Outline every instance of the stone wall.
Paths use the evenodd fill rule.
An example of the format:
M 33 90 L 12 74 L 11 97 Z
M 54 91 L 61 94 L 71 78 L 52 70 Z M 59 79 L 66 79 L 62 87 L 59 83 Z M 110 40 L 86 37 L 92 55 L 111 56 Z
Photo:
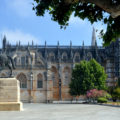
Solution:
M 21 100 L 24 102 L 44 102 L 58 100 L 61 98 L 63 100 L 71 100 L 72 98 L 69 93 L 69 85 L 71 78 L 71 71 L 75 64 L 75 62 L 79 63 L 82 59 L 89 60 L 94 57 L 99 62 L 104 65 L 107 75 L 108 73 L 107 85 L 110 86 L 114 85 L 116 77 L 115 76 L 114 60 L 109 57 L 110 53 L 109 50 L 112 50 L 109 48 L 98 47 L 84 46 L 74 46 L 70 45 L 70 46 L 63 47 L 65 46 L 57 46 L 53 47 L 49 46 L 39 46 L 39 49 L 34 46 L 17 46 L 10 49 L 11 50 L 7 49 L 8 53 L 16 62 L 16 68 L 17 69 L 13 70 L 13 75 L 17 78 L 22 79 L 21 81 L 20 79 L 21 95 Z M 43 87 L 41 88 L 37 88 L 37 81 L 39 73 L 42 77 L 43 83 Z M 4 77 L 9 75 L 11 71 L 7 70 L 3 70 L 0 74 L 0 76 Z M 33 75 L 32 82 L 31 80 L 31 72 Z M 24 84 L 26 81 L 26 87 Z

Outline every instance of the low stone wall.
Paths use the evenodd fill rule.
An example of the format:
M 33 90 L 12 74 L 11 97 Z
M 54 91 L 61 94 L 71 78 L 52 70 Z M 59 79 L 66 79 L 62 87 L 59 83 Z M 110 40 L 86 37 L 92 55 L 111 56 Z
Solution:
M 84 102 L 86 101 L 53 101 L 53 104 L 79 104 Z

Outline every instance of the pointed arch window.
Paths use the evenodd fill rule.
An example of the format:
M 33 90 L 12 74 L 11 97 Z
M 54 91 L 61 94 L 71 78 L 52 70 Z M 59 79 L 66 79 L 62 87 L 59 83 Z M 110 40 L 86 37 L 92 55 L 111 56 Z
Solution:
M 21 73 L 17 76 L 17 78 L 20 82 L 20 88 L 27 88 L 27 79 L 25 74 Z
M 74 58 L 75 60 L 75 62 L 79 62 L 80 61 L 80 57 L 79 53 L 76 53 Z
M 26 56 L 26 64 L 29 65 L 29 58 L 30 57 Z
M 63 78 L 64 78 L 62 82 L 63 85 L 68 86 L 70 82 L 70 68 L 69 67 L 65 67 L 63 72 L 64 74 L 63 73 Z
M 24 66 L 25 64 L 25 57 L 23 55 L 21 58 L 21 65 Z
M 56 81 L 55 72 L 52 72 L 52 74 L 53 86 L 56 86 L 57 85 Z
M 92 55 L 91 52 L 88 52 L 87 55 L 87 59 L 88 61 L 92 59 Z
M 64 61 L 66 61 L 68 57 L 66 52 L 65 51 L 62 55 L 63 62 Z
M 65 78 L 65 83 L 63 84 L 68 85 L 69 79 L 69 74 L 67 70 L 64 74 L 65 74 L 64 78 L 65 76 L 64 80 Z
M 55 56 L 54 53 L 50 53 L 49 56 L 50 61 L 54 61 L 55 60 Z
M 58 72 L 56 67 L 52 66 L 51 69 L 51 79 L 53 82 L 53 87 L 57 87 L 58 85 Z
M 43 88 L 43 78 L 41 74 L 38 74 L 37 77 L 37 88 Z

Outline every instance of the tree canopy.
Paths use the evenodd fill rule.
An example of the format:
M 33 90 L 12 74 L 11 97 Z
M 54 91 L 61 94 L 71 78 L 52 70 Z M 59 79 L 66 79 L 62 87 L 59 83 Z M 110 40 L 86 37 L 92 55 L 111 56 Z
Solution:
M 105 24 L 107 24 L 107 29 L 105 33 L 104 34 L 102 29 L 101 32 L 100 32 L 102 36 L 104 43 L 104 45 L 109 45 L 111 42 L 116 40 L 120 35 L 120 0 L 34 0 L 37 4 L 34 5 L 33 10 L 35 10 L 37 16 L 44 16 L 46 10 L 47 11 L 51 14 L 52 18 L 50 18 L 54 21 L 58 22 L 61 26 L 61 28 L 64 27 L 68 26 L 69 21 L 70 17 L 72 14 L 73 12 L 75 17 L 78 17 L 84 20 L 84 19 L 88 19 L 91 23 L 92 24 L 95 22 L 101 21 Z M 106 14 L 107 13 L 109 14 Z
M 86 93 L 87 91 L 92 89 L 105 90 L 106 88 L 106 77 L 107 77 L 106 75 L 103 67 L 93 59 L 89 61 L 82 61 L 78 64 L 76 64 L 74 68 L 73 67 L 71 82 L 69 88 L 70 86 L 70 94 L 74 96 L 81 95 L 87 94 Z

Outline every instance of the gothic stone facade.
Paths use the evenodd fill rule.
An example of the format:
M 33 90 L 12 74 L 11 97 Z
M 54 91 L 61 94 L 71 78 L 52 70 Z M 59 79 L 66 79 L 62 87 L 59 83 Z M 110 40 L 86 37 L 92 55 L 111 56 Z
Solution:
M 95 39 L 93 37 L 91 46 L 84 46 L 84 44 L 81 46 L 72 46 L 72 43 L 70 43 L 70 46 L 60 46 L 59 43 L 55 46 L 46 45 L 35 46 L 32 42 L 32 45 L 25 45 L 23 46 L 19 44 L 21 43 L 14 45 L 10 45 L 10 44 L 6 42 L 6 37 L 4 37 L 3 42 L 3 46 L 0 50 L 1 54 L 4 51 L 13 58 L 16 68 L 17 69 L 13 70 L 13 75 L 20 81 L 21 93 L 21 100 L 24 102 L 50 102 L 56 100 L 71 100 L 72 98 L 69 94 L 69 85 L 71 78 L 71 73 L 73 66 L 74 68 L 75 63 L 79 63 L 82 60 L 89 60 L 92 58 L 96 59 L 102 66 L 104 66 L 105 70 L 108 75 L 106 82 L 107 86 L 111 86 L 115 85 L 116 81 L 116 80 L 119 76 L 120 66 L 120 42 L 119 38 L 115 43 L 113 43 L 108 47 L 103 47 L 97 46 Z M 0 76 L 3 77 L 7 76 L 11 73 L 8 69 L 4 69 L 6 70 L 1 71 Z

